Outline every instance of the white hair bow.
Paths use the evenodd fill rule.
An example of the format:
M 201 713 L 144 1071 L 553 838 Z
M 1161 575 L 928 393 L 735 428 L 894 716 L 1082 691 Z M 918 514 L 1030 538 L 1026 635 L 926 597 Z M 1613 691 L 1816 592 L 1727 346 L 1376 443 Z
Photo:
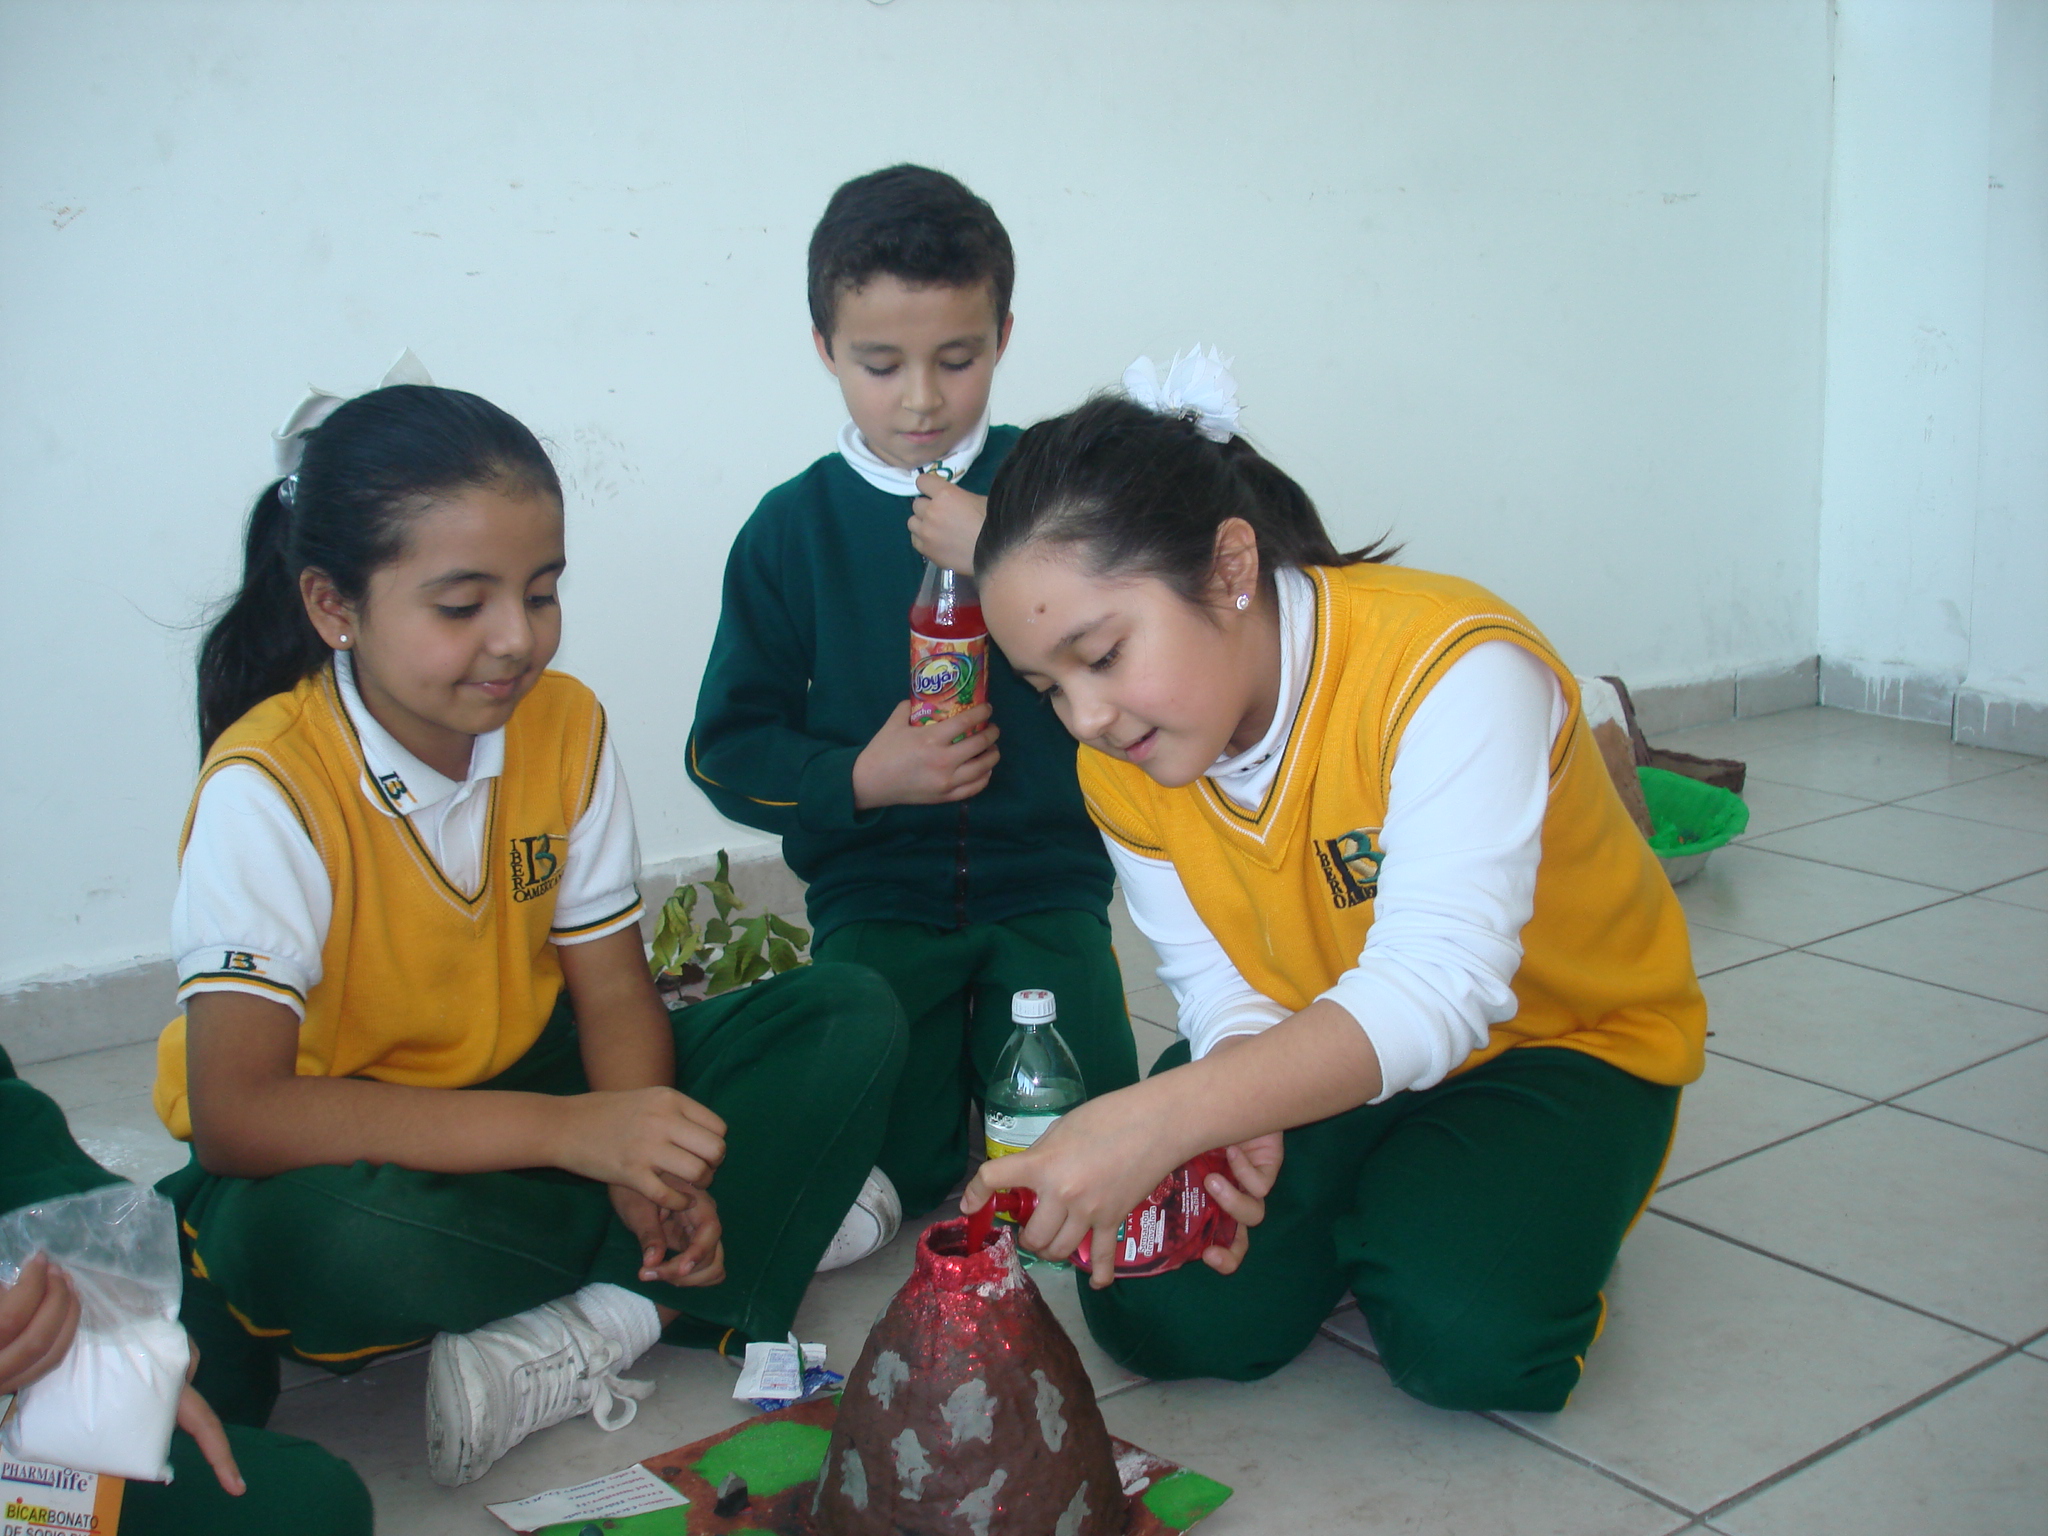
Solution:
M 319 426 L 349 398 L 309 386 L 309 393 L 295 408 L 273 435 L 274 450 L 278 476 L 287 477 L 295 474 L 303 457 L 305 436 Z M 433 380 L 417 356 L 407 347 L 387 371 L 377 387 L 405 384 L 431 385 Z
M 1122 388 L 1134 401 L 1156 412 L 1190 419 L 1204 436 L 1218 443 L 1227 442 L 1238 430 L 1240 412 L 1235 381 L 1229 370 L 1232 360 L 1221 359 L 1213 345 L 1205 351 L 1200 347 L 1175 355 L 1162 380 L 1157 365 L 1148 356 L 1138 358 L 1124 371 Z

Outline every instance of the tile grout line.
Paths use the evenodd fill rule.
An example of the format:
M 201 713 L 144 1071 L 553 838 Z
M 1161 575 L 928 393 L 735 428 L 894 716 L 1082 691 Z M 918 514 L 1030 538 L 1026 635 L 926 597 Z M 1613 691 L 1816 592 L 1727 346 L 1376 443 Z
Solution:
M 1884 1102 L 1882 1098 L 1802 1075 L 1785 1068 L 1749 1060 L 1730 1051 L 1709 1046 L 1705 1048 L 1707 1054 L 1723 1060 L 1782 1077 L 1790 1081 L 1848 1095 L 1863 1100 L 1866 1105 Z
M 1959 995 L 2037 1014 L 2045 1014 L 2043 1009 L 1959 987 L 1952 984 L 1932 980 L 1901 971 L 1892 971 L 1868 962 L 1832 955 L 1814 953 L 1812 957 L 1852 966 L 1878 974 L 1906 980 L 1952 992 Z M 1949 903 L 1937 903 L 1899 916 L 1915 915 Z M 1806 946 L 1796 946 L 1782 952 L 1787 953 L 1811 953 Z M 1842 937 L 1862 929 L 1852 929 L 1829 938 Z M 1881 919 L 1876 923 L 1861 925 L 1868 928 L 1893 919 Z M 2013 910 L 2034 910 L 2001 903 Z M 1824 943 L 1830 940 L 1820 939 L 1812 943 Z M 1969 899 L 1958 895 L 1957 900 Z
M 1906 884 L 1926 886 L 1960 896 L 1974 896 L 2048 871 L 2048 864 L 1977 887 L 1960 888 L 1937 884 L 1925 879 L 1916 880 L 1882 871 L 1802 853 L 1795 853 L 1785 849 L 1766 847 L 1760 841 L 1740 843 L 1753 851 L 1772 853 L 1829 868 L 1834 868 Z M 1821 824 L 1817 822 L 1779 829 L 1761 836 L 1771 837 Z M 1908 809 L 1907 807 L 1892 805 L 1874 805 L 1869 809 Z M 2020 832 L 2025 835 L 2023 828 L 1998 828 L 2005 832 Z M 1932 812 L 1921 812 L 1916 814 L 1939 815 Z M 1987 825 L 1982 823 L 1970 823 L 1977 826 Z M 1963 818 L 1947 818 L 1959 821 Z
M 1526 1427 L 1502 1416 L 1496 1411 L 1479 1411 L 1473 1415 L 1521 1437 L 1549 1452 L 1596 1474 L 1690 1521 L 1702 1519 L 1701 1512 L 1692 1509 L 1595 1461 L 1576 1451 L 1545 1439 Z
M 1720 1171 L 1759 1154 L 1788 1144 L 1813 1133 L 1855 1117 L 1880 1106 L 1877 1101 L 1869 1101 L 1841 1114 L 1792 1132 L 1776 1140 L 1735 1154 L 1719 1162 L 1673 1179 L 1657 1187 L 1651 1200 L 1709 1173 Z
M 2048 1157 L 2048 1150 L 2003 1135 L 1927 1112 L 1907 1105 L 1888 1102 L 1882 1107 L 1890 1107 L 1933 1123 L 1984 1137 L 2020 1149 Z
M 2020 1353 L 2020 1346 L 2008 1346 L 1998 1354 L 1974 1365 L 1903 1403 L 1702 1512 L 1700 1517 L 1703 1521 L 1717 1518 L 1734 1507 L 1756 1497 L 1854 1443 L 1865 1439 L 1924 1405 Z
M 1492 1423 L 1531 1442 L 1545 1451 L 1561 1457 L 1673 1512 L 1690 1522 L 1700 1519 L 1699 1513 L 1568 1448 L 1554 1443 L 1493 1411 L 1476 1411 L 1472 1416 Z M 1357 1342 L 1329 1331 L 1326 1324 L 1319 1327 L 1319 1335 L 1336 1345 L 1385 1368 L 1383 1362 Z
M 1815 1277 L 1993 1343 L 2002 1350 L 2014 1348 L 2009 1342 L 1976 1326 L 1940 1314 L 1782 1254 L 1776 1253 L 1752 1242 L 1657 1207 L 1653 1200 L 1648 1213 Z
M 1993 1053 L 1976 1061 L 1941 1074 L 1926 1081 L 1874 1102 L 1904 1109 L 1909 1107 L 1896 1102 L 1900 1099 L 1958 1076 L 2037 1045 L 2048 1039 L 2048 1031 L 2044 1033 Z M 1961 994 L 1972 997 L 1976 994 Z M 1995 1133 L 1983 1132 L 1987 1135 Z
M 1842 1094 L 1865 1101 L 1857 1109 L 1851 1110 L 1791 1133 L 1772 1142 L 1761 1144 L 1711 1166 L 1717 1168 L 1747 1156 L 1756 1151 L 1764 1150 L 1855 1114 L 1866 1108 L 1881 1106 L 1895 1107 L 1936 1120 L 1944 1120 L 1944 1117 L 1917 1110 L 1898 1101 L 1913 1094 L 1989 1064 L 2048 1041 L 2048 1031 L 1946 1071 L 1885 1096 L 1875 1096 L 1766 1063 L 1754 1061 L 1725 1049 L 1706 1047 L 1705 1054 L 1807 1086 L 1812 1086 L 1828 1092 Z M 1943 1121 L 2002 1140 L 2010 1139 L 1963 1122 Z M 1695 1177 L 1709 1169 L 1703 1168 L 1658 1187 L 1665 1188 Z M 2015 1145 L 2028 1146 L 2025 1142 L 2014 1142 Z M 1998 1003 L 1997 999 L 1978 999 Z M 2020 1007 L 2021 1005 L 1999 1004 L 2003 1006 Z M 1975 998 L 1976 994 L 1961 994 Z

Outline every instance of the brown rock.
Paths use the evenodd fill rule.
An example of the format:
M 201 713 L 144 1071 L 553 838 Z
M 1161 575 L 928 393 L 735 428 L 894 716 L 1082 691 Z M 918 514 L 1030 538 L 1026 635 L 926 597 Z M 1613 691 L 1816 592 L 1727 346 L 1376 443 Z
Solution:
M 1114 1536 L 1125 1529 L 1126 1507 L 1110 1441 L 1077 1350 L 1017 1260 L 1010 1231 L 999 1228 L 980 1249 L 970 1252 L 965 1222 L 936 1223 L 920 1239 L 915 1270 L 872 1331 L 844 1390 L 814 1505 L 818 1530 L 826 1536 Z

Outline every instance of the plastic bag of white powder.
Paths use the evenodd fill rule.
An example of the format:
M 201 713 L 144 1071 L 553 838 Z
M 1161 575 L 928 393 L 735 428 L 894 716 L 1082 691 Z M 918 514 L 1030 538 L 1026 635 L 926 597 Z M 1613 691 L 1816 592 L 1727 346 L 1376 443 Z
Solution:
M 181 1281 L 174 1215 L 170 1203 L 151 1189 L 122 1184 L 21 1208 L 0 1219 L 0 1283 L 15 1284 L 22 1268 L 39 1251 L 65 1272 L 80 1298 L 81 1312 L 75 1344 L 54 1370 L 19 1393 L 14 1415 L 0 1432 L 0 1447 L 13 1459 L 150 1481 L 170 1480 L 167 1452 L 190 1353 L 186 1336 L 178 1321 Z

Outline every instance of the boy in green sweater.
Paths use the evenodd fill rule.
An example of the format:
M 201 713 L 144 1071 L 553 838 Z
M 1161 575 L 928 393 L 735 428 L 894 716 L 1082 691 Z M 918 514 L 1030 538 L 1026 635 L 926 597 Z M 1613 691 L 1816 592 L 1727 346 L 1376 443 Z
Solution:
M 1010 994 L 1022 988 L 1049 988 L 1091 1096 L 1136 1082 L 1135 1048 L 1106 920 L 1113 873 L 1078 792 L 1074 745 L 1046 704 L 991 650 L 986 701 L 935 730 L 910 724 L 908 614 L 928 557 L 949 569 L 969 571 L 985 493 L 1019 429 L 987 424 L 991 377 L 1010 335 L 1014 267 L 1009 239 L 990 206 L 949 175 L 905 164 L 852 180 L 836 191 L 810 241 L 809 284 L 814 341 L 848 406 L 837 449 L 767 494 L 735 540 L 726 568 L 721 617 L 700 692 L 687 763 L 693 779 L 726 816 L 782 835 L 785 861 L 806 882 L 817 958 L 864 963 L 888 979 L 912 1027 L 878 1162 L 910 1215 L 935 1207 L 982 1151 L 968 1116 L 1010 1031 Z

